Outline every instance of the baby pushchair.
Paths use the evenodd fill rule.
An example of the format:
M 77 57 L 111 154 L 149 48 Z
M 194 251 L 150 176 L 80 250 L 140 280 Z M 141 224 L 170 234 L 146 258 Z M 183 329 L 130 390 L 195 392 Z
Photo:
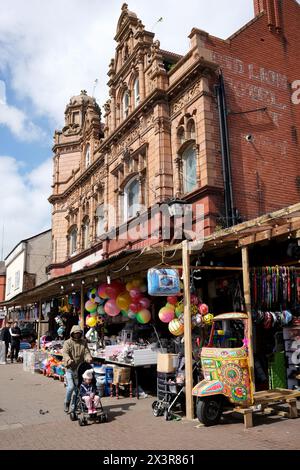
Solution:
M 89 415 L 87 407 L 84 401 L 80 395 L 80 387 L 83 380 L 82 375 L 88 370 L 92 368 L 90 364 L 86 363 L 82 363 L 78 368 L 78 383 L 76 389 L 74 390 L 75 396 L 75 406 L 74 410 L 70 414 L 70 419 L 73 421 L 78 420 L 79 426 L 86 426 L 90 420 L 91 422 L 102 423 L 107 422 L 108 418 L 107 414 L 105 413 L 102 405 L 101 400 L 97 409 L 95 413 Z M 96 380 L 94 372 L 93 375 L 92 383 L 96 388 Z
M 179 354 L 179 360 L 176 372 L 172 374 L 162 373 L 158 373 L 157 384 L 157 400 L 152 405 L 153 416 L 157 417 L 164 416 L 167 421 L 172 420 L 174 416 L 176 416 L 175 410 L 184 411 L 185 406 L 185 402 L 184 398 L 185 394 L 185 362 L 183 354 Z M 193 370 L 193 375 L 198 374 L 198 364 L 194 361 Z

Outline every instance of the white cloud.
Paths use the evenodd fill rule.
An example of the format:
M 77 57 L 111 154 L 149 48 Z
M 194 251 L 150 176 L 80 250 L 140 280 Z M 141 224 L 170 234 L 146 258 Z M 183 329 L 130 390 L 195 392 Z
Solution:
M 16 161 L 16 159 L 8 156 L 0 156 L 0 227 L 1 249 L 2 247 L 2 228 L 4 223 L 4 255 L 8 253 L 20 240 L 27 238 L 42 231 L 49 229 L 51 225 L 51 210 L 48 198 L 51 192 L 52 160 L 48 159 L 41 165 L 30 172 L 24 174 L 24 164 Z
M 80 92 L 83 88 L 92 93 L 94 79 L 99 77 L 99 84 L 95 95 L 102 106 L 107 98 L 108 65 L 114 54 L 115 44 L 113 40 L 123 0 L 86 0 L 53 0 L 49 1 L 33 0 L 1 0 L 0 33 L 0 72 L 9 69 L 11 77 L 11 85 L 20 99 L 30 99 L 35 113 L 49 118 L 52 126 L 61 126 L 63 119 L 65 106 L 71 96 Z M 129 9 L 136 12 L 149 31 L 153 28 L 161 42 L 161 47 L 175 52 L 187 53 L 189 45 L 187 37 L 194 26 L 206 30 L 215 35 L 227 37 L 253 16 L 253 0 L 186 0 L 184 4 L 173 0 L 129 0 Z M 160 17 L 164 17 L 162 23 L 156 23 Z
M 13 106 L 7 105 L 6 94 L 6 89 L 4 81 L 0 80 L 0 126 L 2 125 L 7 126 L 15 137 L 19 140 L 29 142 L 36 141 L 40 140 L 46 136 L 45 132 L 39 127 L 33 123 L 23 111 Z

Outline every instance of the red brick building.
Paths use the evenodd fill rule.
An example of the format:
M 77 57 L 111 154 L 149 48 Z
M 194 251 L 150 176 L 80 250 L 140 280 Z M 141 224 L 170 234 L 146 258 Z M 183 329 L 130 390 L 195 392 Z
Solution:
M 255 18 L 226 40 L 222 40 L 194 27 L 190 35 L 190 49 L 184 57 L 164 50 L 133 12 L 124 3 L 117 27 L 115 57 L 110 63 L 108 75 L 109 99 L 105 105 L 104 122 L 98 104 L 84 92 L 72 98 L 66 109 L 65 128 L 55 132 L 53 193 L 50 198 L 53 209 L 52 213 L 53 259 L 50 268 L 52 276 L 75 271 L 126 249 L 132 249 L 159 242 L 151 237 L 146 240 L 126 236 L 129 221 L 138 224 L 140 214 L 149 219 L 150 208 L 176 197 L 204 208 L 204 231 L 207 236 L 219 226 L 230 225 L 239 220 L 246 220 L 298 202 L 300 194 L 300 104 L 292 101 L 293 87 L 300 78 L 300 5 L 294 0 L 254 0 Z M 116 210 L 113 216 L 105 211 L 108 204 Z M 107 239 L 107 233 L 115 232 L 113 239 Z

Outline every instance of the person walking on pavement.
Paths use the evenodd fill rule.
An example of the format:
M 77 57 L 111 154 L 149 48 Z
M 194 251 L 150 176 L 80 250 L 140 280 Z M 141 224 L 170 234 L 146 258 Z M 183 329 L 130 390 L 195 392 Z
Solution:
M 9 346 L 10 340 L 10 334 L 8 325 L 7 325 L 4 321 L 0 331 L 0 341 L 3 341 L 5 344 L 5 362 L 7 359 Z
M 63 350 L 63 362 L 66 368 L 66 377 L 67 385 L 64 406 L 64 411 L 68 414 L 70 405 L 71 404 L 71 412 L 75 411 L 76 400 L 77 398 L 76 393 L 73 393 L 78 383 L 77 369 L 81 363 L 85 362 L 92 363 L 92 357 L 88 348 L 86 339 L 83 338 L 83 333 L 79 325 L 72 326 L 70 338 L 64 343 Z M 73 394 L 72 405 L 71 402 L 72 395 Z
M 15 362 L 14 361 L 14 356 L 15 358 L 17 363 L 20 347 L 21 331 L 19 327 L 18 326 L 18 322 L 13 322 L 13 327 L 9 329 L 9 331 L 11 338 L 11 363 Z

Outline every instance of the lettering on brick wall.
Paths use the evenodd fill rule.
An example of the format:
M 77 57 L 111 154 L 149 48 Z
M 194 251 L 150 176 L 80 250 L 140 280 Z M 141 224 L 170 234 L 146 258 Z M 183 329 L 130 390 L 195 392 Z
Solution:
M 250 99 L 255 102 L 260 102 L 267 106 L 271 106 L 280 110 L 285 110 L 288 106 L 285 104 L 283 104 L 278 101 L 274 92 L 266 89 L 263 87 L 256 86 L 243 81 L 234 80 L 230 78 L 227 78 L 227 82 L 234 91 L 237 97 L 246 97 Z
M 287 157 L 288 146 L 288 142 L 286 141 L 279 141 L 275 139 L 269 138 L 271 137 L 258 136 L 254 136 L 253 139 L 253 144 L 256 150 L 264 151 L 267 150 L 274 149 L 274 155 L 278 154 L 279 150 L 279 154 L 283 157 Z M 241 139 L 244 143 L 245 139 L 245 135 L 243 133 L 241 136 Z
M 295 90 L 292 95 L 292 103 L 296 105 L 299 105 L 300 103 L 300 80 L 297 80 L 292 83 L 292 89 Z
M 254 81 L 258 81 L 283 90 L 288 90 L 288 80 L 286 76 L 279 73 L 275 71 L 266 69 L 263 67 L 252 64 L 246 64 L 241 60 L 237 58 L 229 56 L 226 56 L 216 52 L 213 52 L 213 60 L 218 63 L 222 67 L 227 69 L 236 74 L 245 76 L 247 75 L 249 79 Z

